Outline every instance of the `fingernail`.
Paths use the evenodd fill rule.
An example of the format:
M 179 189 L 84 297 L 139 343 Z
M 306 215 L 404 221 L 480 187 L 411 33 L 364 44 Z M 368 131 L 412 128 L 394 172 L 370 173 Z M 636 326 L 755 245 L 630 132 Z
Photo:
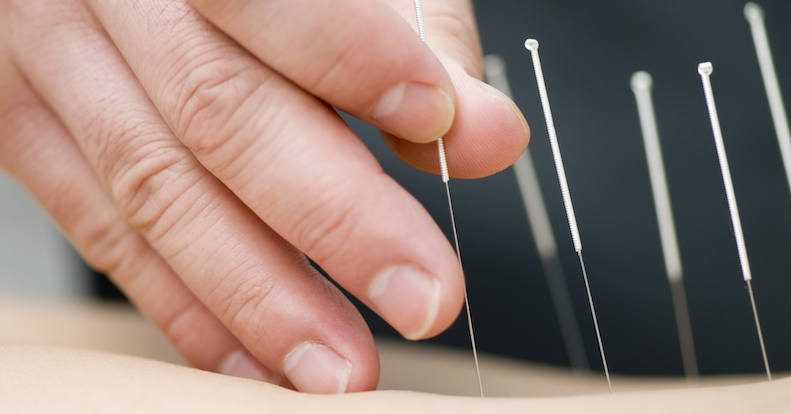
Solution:
M 218 371 L 223 374 L 238 377 L 251 379 L 261 381 L 278 385 L 282 384 L 282 378 L 272 372 L 258 361 L 247 351 L 243 349 L 239 349 L 229 354 L 226 358 L 220 365 Z
M 401 265 L 386 269 L 375 276 L 369 286 L 368 295 L 377 312 L 406 338 L 414 340 L 422 338 L 433 325 L 438 313 L 439 307 L 441 286 L 438 279 L 430 276 L 416 267 L 409 265 Z
M 353 365 L 325 345 L 314 342 L 307 342 L 298 346 L 287 355 L 284 361 L 284 373 L 289 380 L 298 390 L 303 392 L 327 394 L 336 393 L 344 393 L 348 385 Z
M 386 91 L 376 105 L 370 115 L 372 119 L 380 123 L 382 128 L 397 136 L 411 141 L 420 143 L 431 142 L 439 138 L 449 130 L 453 122 L 455 110 L 452 98 L 441 89 L 418 83 L 401 83 Z

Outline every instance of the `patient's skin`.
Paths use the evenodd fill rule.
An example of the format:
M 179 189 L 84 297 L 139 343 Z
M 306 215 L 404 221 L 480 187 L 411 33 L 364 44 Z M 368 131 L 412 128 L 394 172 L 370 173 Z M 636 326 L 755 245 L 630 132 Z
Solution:
M 296 392 L 261 382 L 231 377 L 142 358 L 76 349 L 0 343 L 0 412 L 27 413 L 77 412 L 86 414 L 111 412 L 160 413 L 188 412 L 193 413 L 279 413 L 288 414 L 311 413 L 426 413 L 453 414 L 476 413 L 605 413 L 610 414 L 665 413 L 791 413 L 791 383 L 789 379 L 730 387 L 644 392 L 605 394 L 593 396 L 523 399 L 456 397 L 401 391 L 378 391 L 340 395 L 315 395 Z

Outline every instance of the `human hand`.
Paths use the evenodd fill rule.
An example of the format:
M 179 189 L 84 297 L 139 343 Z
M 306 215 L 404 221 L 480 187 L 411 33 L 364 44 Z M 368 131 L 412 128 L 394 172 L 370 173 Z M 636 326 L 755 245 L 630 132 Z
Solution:
M 328 0 L 235 1 L 93 0 L 45 0 L 34 2 L 2 0 L 0 8 L 0 165 L 29 187 L 91 265 L 108 274 L 198 368 L 251 377 L 312 392 L 358 391 L 375 388 L 378 376 L 377 352 L 365 322 L 341 293 L 311 267 L 304 254 L 318 263 L 330 276 L 410 339 L 437 335 L 455 319 L 462 302 L 462 275 L 450 245 L 422 207 L 379 168 L 374 158 L 328 105 L 332 105 L 379 127 L 397 155 L 416 168 L 437 172 L 436 145 L 426 143 L 444 134 L 452 176 L 477 178 L 503 169 L 517 158 L 527 142 L 527 128 L 517 109 L 499 93 L 477 81 L 481 58 L 471 8 L 467 0 L 436 0 L 424 6 L 431 50 L 420 42 L 413 28 L 412 1 Z

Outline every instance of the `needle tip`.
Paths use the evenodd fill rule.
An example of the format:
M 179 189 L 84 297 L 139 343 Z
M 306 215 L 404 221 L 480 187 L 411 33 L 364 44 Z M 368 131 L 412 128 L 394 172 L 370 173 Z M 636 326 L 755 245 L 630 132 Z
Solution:
M 538 49 L 539 45 L 538 41 L 534 39 L 530 38 L 525 41 L 525 47 L 530 51 L 534 51 Z
M 698 73 L 701 75 L 710 75 L 713 71 L 713 66 L 711 62 L 703 62 L 698 65 Z

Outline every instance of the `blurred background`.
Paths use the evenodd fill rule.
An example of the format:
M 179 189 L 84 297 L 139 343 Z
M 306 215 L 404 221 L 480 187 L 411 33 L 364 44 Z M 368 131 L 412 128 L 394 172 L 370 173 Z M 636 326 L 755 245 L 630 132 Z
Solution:
M 530 54 L 522 45 L 527 37 L 539 39 L 542 64 L 583 244 L 587 268 L 610 370 L 615 373 L 650 375 L 683 375 L 683 370 L 671 294 L 665 271 L 636 104 L 629 82 L 633 71 L 646 70 L 654 77 L 654 103 L 677 232 L 696 353 L 701 375 L 762 372 L 763 366 L 749 300 L 742 278 L 697 64 L 708 59 L 715 65 L 712 81 L 753 274 L 753 287 L 772 371 L 791 371 L 791 202 L 791 197 L 748 24 L 743 16 L 743 1 L 715 0 L 640 2 L 622 0 L 586 1 L 551 1 L 485 0 L 475 4 L 485 54 L 498 54 L 505 60 L 514 98 L 532 128 L 531 150 L 591 370 L 602 370 L 577 256 L 571 242 L 537 90 Z M 480 351 L 562 366 L 570 363 L 512 169 L 481 180 L 450 180 L 474 324 Z M 109 283 L 84 265 L 25 191 L 5 176 L 0 176 L 0 295 L 120 298 Z M 376 155 L 387 172 L 419 199 L 449 236 L 451 232 L 444 187 L 439 178 L 407 168 L 391 154 L 372 127 L 347 117 L 349 123 Z M 766 13 L 766 25 L 784 98 L 791 99 L 791 1 L 760 1 Z M 469 349 L 466 321 L 462 316 L 449 331 L 430 341 Z M 377 335 L 398 335 L 372 313 L 359 306 Z

